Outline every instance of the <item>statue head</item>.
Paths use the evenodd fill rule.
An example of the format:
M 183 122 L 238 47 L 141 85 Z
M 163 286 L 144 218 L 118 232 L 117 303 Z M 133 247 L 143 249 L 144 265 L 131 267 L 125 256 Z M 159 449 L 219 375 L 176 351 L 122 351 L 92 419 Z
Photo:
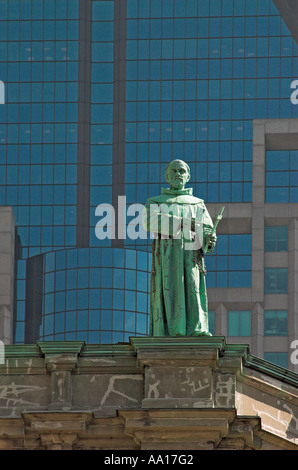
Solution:
M 170 184 L 170 189 L 183 189 L 190 178 L 190 169 L 188 165 L 182 160 L 177 159 L 170 162 L 167 166 L 165 172 L 165 177 L 166 181 Z

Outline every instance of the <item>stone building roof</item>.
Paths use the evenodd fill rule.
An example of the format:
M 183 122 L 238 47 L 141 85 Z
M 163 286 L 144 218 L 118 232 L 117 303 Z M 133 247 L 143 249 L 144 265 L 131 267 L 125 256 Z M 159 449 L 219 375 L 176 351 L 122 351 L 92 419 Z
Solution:
M 40 342 L 34 345 L 6 345 L 4 364 L 0 364 L 0 449 L 89 449 L 116 450 L 223 449 L 298 449 L 298 375 L 261 359 L 250 354 L 248 344 L 226 344 L 225 337 L 167 338 L 138 337 L 130 339 L 129 343 L 105 345 L 92 345 L 81 342 Z

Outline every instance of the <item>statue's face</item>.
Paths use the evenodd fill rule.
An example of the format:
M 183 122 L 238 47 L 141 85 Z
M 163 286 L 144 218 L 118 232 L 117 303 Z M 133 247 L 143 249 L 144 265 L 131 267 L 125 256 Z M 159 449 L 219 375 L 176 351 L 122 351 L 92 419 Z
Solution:
M 174 162 L 170 165 L 168 173 L 168 181 L 170 184 L 171 188 L 176 189 L 183 189 L 189 179 L 189 173 L 187 167 L 182 163 L 178 162 Z

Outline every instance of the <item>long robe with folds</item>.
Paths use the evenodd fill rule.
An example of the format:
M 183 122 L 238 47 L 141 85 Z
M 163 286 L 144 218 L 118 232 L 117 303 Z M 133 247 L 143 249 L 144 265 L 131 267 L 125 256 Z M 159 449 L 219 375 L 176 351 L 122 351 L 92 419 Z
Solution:
M 207 236 L 213 226 L 212 220 L 206 208 L 204 201 L 192 195 L 192 187 L 180 190 L 162 188 L 162 195 L 147 199 L 144 214 L 144 226 L 146 230 L 153 233 L 151 282 L 150 301 L 150 335 L 155 336 L 188 336 L 209 335 L 208 312 L 208 304 L 205 278 L 206 272 L 205 268 L 204 253 L 213 252 L 214 244 L 208 245 Z M 196 229 L 200 228 L 201 242 L 199 247 L 193 244 L 195 234 L 190 224 L 190 219 L 196 219 Z M 182 218 L 184 226 L 178 225 Z

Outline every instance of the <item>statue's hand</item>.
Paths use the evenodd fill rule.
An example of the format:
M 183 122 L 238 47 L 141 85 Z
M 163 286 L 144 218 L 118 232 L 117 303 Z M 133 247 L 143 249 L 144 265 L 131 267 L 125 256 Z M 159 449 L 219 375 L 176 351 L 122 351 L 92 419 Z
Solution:
M 207 241 L 208 245 L 215 245 L 217 241 L 217 236 L 215 235 L 208 235 L 207 237 Z
M 212 229 L 206 228 L 205 229 L 205 240 L 206 246 L 213 247 L 216 243 L 217 241 L 217 237 L 215 233 L 213 235 L 212 233 Z

